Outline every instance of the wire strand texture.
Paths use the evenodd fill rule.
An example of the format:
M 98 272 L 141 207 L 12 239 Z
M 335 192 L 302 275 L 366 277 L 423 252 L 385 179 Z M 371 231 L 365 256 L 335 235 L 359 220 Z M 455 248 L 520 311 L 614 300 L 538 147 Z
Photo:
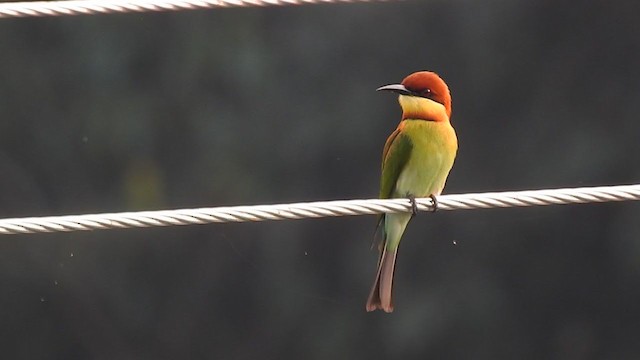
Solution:
M 378 2 L 393 0 L 74 0 L 70 1 L 57 1 L 17 2 L 0 3 L 0 18 L 21 17 L 66 16 L 117 13 L 173 11 L 232 7 L 256 7 L 337 3 Z
M 0 234 L 85 231 L 102 229 L 133 228 L 233 222 L 246 222 L 362 215 L 386 213 L 411 212 L 413 207 L 408 199 L 370 199 L 368 200 L 345 200 L 268 205 L 221 207 L 156 211 L 132 212 L 5 219 L 0 219 Z M 640 184 L 612 186 L 501 192 L 443 195 L 437 198 L 437 210 L 453 210 L 522 207 L 579 203 L 609 202 L 631 200 L 640 200 Z M 420 198 L 415 200 L 419 211 L 431 211 L 434 205 L 431 198 Z

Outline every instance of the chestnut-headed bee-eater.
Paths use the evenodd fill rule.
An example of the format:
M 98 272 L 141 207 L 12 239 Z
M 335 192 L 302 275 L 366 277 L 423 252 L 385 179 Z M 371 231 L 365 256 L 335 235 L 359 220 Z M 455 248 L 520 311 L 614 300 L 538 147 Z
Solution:
M 390 135 L 385 144 L 382 159 L 382 171 L 379 198 L 409 198 L 414 208 L 414 213 L 383 214 L 378 220 L 378 233 L 382 235 L 377 274 L 366 305 L 367 312 L 381 309 L 386 312 L 393 312 L 392 287 L 395 264 L 399 243 L 407 225 L 416 211 L 415 198 L 431 196 L 436 207 L 435 197 L 441 194 L 455 158 L 458 147 L 456 133 L 450 123 L 451 109 L 451 98 L 448 86 L 435 72 L 421 71 L 407 76 L 402 83 L 380 87 L 377 91 L 390 91 L 398 94 L 398 100 L 402 109 L 402 118 L 396 130 Z

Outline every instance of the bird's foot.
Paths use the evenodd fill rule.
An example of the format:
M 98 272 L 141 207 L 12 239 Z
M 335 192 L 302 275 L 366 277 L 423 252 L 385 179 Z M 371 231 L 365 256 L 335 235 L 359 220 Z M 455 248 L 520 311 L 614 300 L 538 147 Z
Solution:
M 413 215 L 415 216 L 418 212 L 417 204 L 414 195 L 408 195 L 408 198 L 411 204 L 412 214 Z
M 432 208 L 431 212 L 436 212 L 438 208 L 438 201 L 435 195 L 431 194 L 429 197 L 431 198 L 433 205 L 433 210 Z

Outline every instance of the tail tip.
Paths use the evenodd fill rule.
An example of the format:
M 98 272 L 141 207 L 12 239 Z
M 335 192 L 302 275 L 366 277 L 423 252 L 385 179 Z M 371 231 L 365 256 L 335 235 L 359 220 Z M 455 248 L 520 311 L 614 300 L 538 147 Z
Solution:
M 381 310 L 385 312 L 386 313 L 392 313 L 394 309 L 392 304 L 388 304 L 387 306 L 384 306 L 380 303 L 369 303 L 369 301 L 366 305 L 366 311 L 368 312 L 372 312 L 376 310 Z

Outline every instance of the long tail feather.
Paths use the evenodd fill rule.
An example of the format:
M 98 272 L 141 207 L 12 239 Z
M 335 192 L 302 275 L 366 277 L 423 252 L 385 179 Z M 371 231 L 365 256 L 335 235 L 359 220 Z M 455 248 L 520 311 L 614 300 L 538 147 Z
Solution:
M 369 312 L 380 309 L 388 313 L 393 312 L 392 291 L 393 278 L 397 251 L 388 251 L 385 246 L 382 251 L 378 267 L 376 278 L 368 298 L 366 306 L 366 310 Z
M 401 237 L 407 225 L 412 218 L 412 214 L 386 214 L 378 221 L 378 234 L 382 235 L 377 274 L 366 304 L 366 310 L 369 311 L 380 309 L 388 313 L 393 311 L 392 291 L 393 279 L 397 253 Z

